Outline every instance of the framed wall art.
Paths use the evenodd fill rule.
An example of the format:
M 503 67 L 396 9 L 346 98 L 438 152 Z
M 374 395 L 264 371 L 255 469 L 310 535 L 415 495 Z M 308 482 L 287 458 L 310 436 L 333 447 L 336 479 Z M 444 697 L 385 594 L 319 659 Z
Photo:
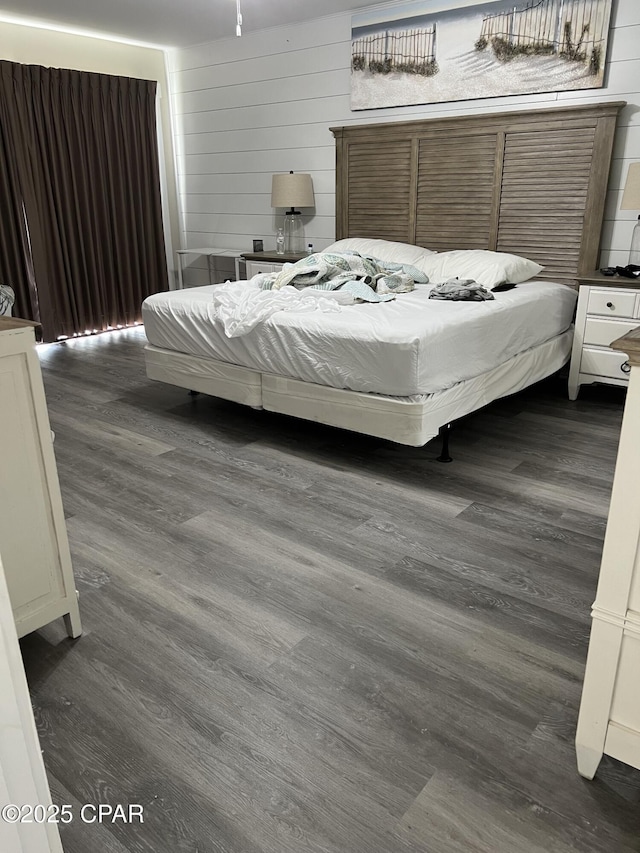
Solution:
M 446 0 L 415 0 L 386 8 L 378 7 L 352 16 L 351 109 L 356 110 L 545 92 L 598 88 L 604 85 L 604 73 L 612 0 L 528 0 L 518 3 L 495 0 L 452 4 Z

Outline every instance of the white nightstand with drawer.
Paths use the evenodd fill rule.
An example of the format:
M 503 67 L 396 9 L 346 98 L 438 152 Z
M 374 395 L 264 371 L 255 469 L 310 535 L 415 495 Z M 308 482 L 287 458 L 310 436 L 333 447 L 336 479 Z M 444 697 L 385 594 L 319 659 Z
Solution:
M 240 278 L 239 264 L 241 259 L 242 251 L 231 249 L 220 249 L 209 247 L 203 248 L 178 249 L 176 252 L 177 259 L 178 289 L 184 289 L 184 263 L 186 256 L 191 255 L 204 256 L 207 260 L 208 285 L 216 283 L 213 279 L 217 271 L 215 268 L 216 259 L 233 259 L 234 263 L 236 281 Z
M 576 314 L 575 328 L 568 387 L 569 399 L 576 400 L 581 385 L 597 382 L 627 387 L 630 368 L 629 363 L 624 353 L 610 349 L 609 344 L 640 325 L 640 282 L 618 276 L 607 277 L 597 273 L 579 279 L 580 288 Z
M 307 253 L 286 253 L 282 255 L 271 252 L 263 252 L 259 253 L 243 253 L 241 257 L 245 262 L 246 266 L 245 276 L 247 280 L 260 273 L 268 273 L 279 272 L 282 270 L 284 263 L 293 263 L 305 257 Z
M 254 276 L 261 273 L 264 274 L 276 272 L 280 272 L 283 266 L 282 264 L 262 263 L 255 261 L 246 261 L 246 279 L 249 280 Z

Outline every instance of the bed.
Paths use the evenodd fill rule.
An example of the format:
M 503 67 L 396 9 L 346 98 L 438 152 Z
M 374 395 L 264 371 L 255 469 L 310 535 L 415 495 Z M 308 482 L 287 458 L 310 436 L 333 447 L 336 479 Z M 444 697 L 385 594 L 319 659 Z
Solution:
M 553 374 L 567 362 L 570 357 L 576 277 L 596 268 L 611 153 L 619 102 L 580 107 L 332 128 L 336 141 L 336 241 L 331 251 L 347 251 L 368 244 L 367 254 L 418 266 L 431 280 L 385 303 L 345 305 L 334 311 L 278 311 L 240 337 L 229 338 L 212 309 L 216 285 L 158 294 L 143 303 L 143 319 L 148 342 L 144 354 L 149 378 L 241 403 L 415 446 L 426 444 L 452 421 Z M 485 283 L 494 298 L 476 302 L 442 302 L 428 298 L 434 282 L 456 275 Z M 501 276 L 517 286 L 504 292 L 491 291 Z

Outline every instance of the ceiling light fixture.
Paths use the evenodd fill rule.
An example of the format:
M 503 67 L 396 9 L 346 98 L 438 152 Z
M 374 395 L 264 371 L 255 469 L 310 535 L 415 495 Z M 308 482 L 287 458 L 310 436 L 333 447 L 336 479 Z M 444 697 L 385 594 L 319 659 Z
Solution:
M 236 0 L 237 13 L 236 32 L 236 36 L 239 37 L 242 35 L 242 29 L 241 31 L 242 23 L 242 15 L 241 11 L 240 0 Z

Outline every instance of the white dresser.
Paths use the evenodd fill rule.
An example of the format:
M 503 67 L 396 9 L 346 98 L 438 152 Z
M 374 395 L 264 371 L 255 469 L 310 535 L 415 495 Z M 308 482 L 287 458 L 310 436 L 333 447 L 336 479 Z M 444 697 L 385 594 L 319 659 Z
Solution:
M 640 327 L 612 344 L 612 349 L 630 362 L 630 373 L 597 592 L 592 611 L 593 620 L 576 737 L 578 772 L 587 778 L 593 778 L 603 753 L 640 769 L 640 415 Z
M 0 316 L 0 514 L 0 548 L 18 636 L 31 632 L 63 615 L 68 634 L 73 637 L 81 635 L 81 625 L 45 396 L 39 361 L 35 349 L 34 324 L 22 320 Z
M 47 810 L 51 804 L 51 797 L 26 678 L 0 555 L 0 792 L 0 807 L 10 804 L 42 806 Z M 0 820 L 0 850 L 7 853 L 63 853 L 57 823 L 35 822 L 35 807 L 30 814 L 21 813 L 32 821 L 12 823 L 6 819 L 6 813 Z M 45 814 L 54 816 L 53 812 L 45 810 Z
M 609 344 L 640 324 L 640 282 L 618 276 L 607 277 L 598 272 L 579 279 L 580 288 L 576 314 L 575 329 L 571 360 L 568 393 L 571 400 L 576 400 L 581 385 L 597 382 L 622 386 L 628 385 L 630 367 L 625 353 L 613 350 Z

